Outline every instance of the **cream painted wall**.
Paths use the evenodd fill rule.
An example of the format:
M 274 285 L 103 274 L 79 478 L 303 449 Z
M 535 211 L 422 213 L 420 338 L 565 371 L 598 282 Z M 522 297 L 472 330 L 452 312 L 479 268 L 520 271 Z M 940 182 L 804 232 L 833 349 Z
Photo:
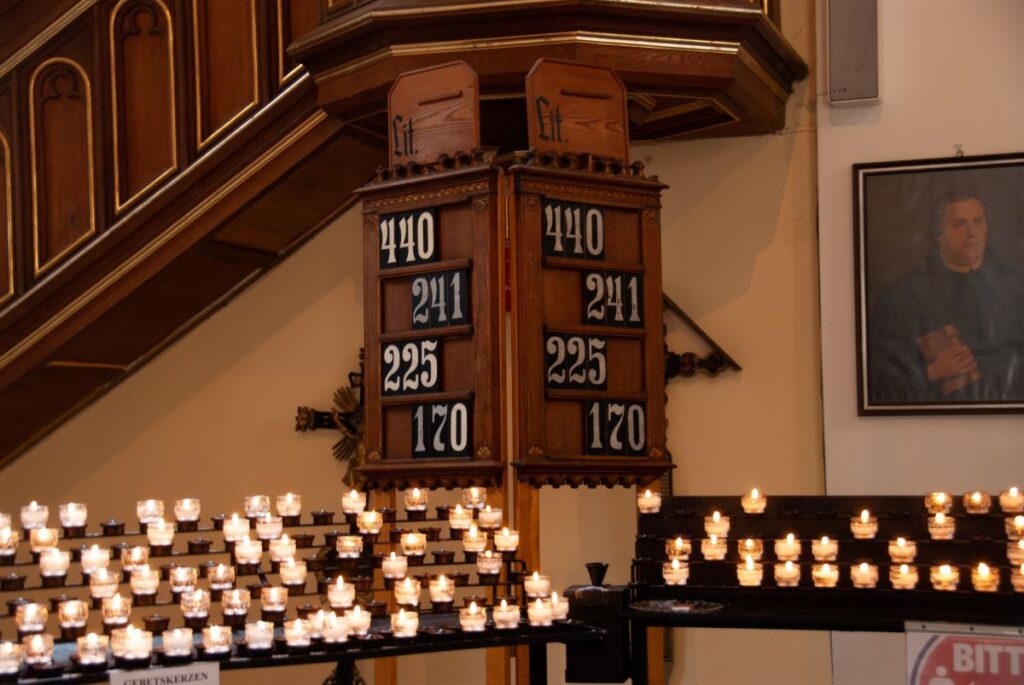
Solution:
M 1019 122 L 1024 105 L 1024 46 L 1018 33 L 1024 24 L 1024 4 L 1016 0 L 981 0 L 967 3 L 954 0 L 879 1 L 881 104 L 853 109 L 830 109 L 823 95 L 827 90 L 824 68 L 819 74 L 818 161 L 825 456 L 828 491 L 835 494 L 876 493 L 907 494 L 939 489 L 963 491 L 979 488 L 995 491 L 1020 480 L 1020 446 L 1024 433 L 1024 423 L 1019 416 L 956 417 L 857 417 L 856 392 L 851 164 L 862 162 L 952 156 L 959 142 L 967 155 L 1024 151 L 1024 131 Z M 833 642 L 837 685 L 895 685 L 904 681 L 904 644 L 901 636 L 857 636 L 837 634 Z M 819 41 L 819 63 L 825 64 L 825 40 Z M 820 22 L 826 0 L 818 0 Z

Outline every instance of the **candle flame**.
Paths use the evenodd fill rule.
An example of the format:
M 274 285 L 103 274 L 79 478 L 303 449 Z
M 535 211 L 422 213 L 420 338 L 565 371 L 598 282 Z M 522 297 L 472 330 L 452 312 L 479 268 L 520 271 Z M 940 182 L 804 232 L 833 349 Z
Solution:
M 413 492 L 413 497 L 417 499 L 421 498 L 421 492 L 419 488 L 415 487 L 412 492 Z
M 86 637 L 87 644 L 91 647 L 95 647 L 99 641 L 98 637 L 96 633 L 89 633 Z
M 339 575 L 336 580 L 336 584 L 339 590 L 344 588 L 344 581 L 343 576 Z
M 982 496 L 980 492 L 976 492 L 972 493 L 971 498 L 972 502 L 976 504 L 980 503 Z
M 507 527 L 503 527 L 501 533 L 504 536 L 509 536 L 509 530 Z
M 1009 494 L 1014 497 L 1016 497 L 1019 493 L 1019 489 L 1015 486 L 1014 486 L 1009 489 Z
M 860 518 L 863 523 L 868 523 L 870 519 L 870 515 L 869 511 L 866 509 L 861 512 Z
M 538 582 L 540 577 L 538 571 L 535 571 L 532 576 L 532 578 L 534 582 Z
M 786 540 L 787 544 L 793 544 L 795 541 L 795 537 L 793 533 L 789 533 L 788 535 L 787 533 Z
M 557 591 L 552 591 L 551 596 L 551 602 L 555 605 L 558 601 L 559 597 Z
M 393 550 L 391 553 L 390 551 L 390 557 L 388 557 L 392 560 L 395 560 L 396 558 L 396 554 Z
M 860 565 L 860 571 L 863 573 L 867 573 L 869 570 L 869 566 L 866 562 L 862 562 Z
M 896 541 L 897 546 L 901 547 L 905 547 L 907 543 L 906 539 L 903 537 L 898 537 Z
M 951 568 L 948 564 L 944 564 L 940 566 L 940 572 L 943 576 L 947 576 L 951 575 Z
M 470 491 L 471 493 L 471 497 L 475 499 L 479 496 L 479 491 L 477 487 L 471 487 Z
M 485 506 L 485 510 L 487 513 L 491 513 L 492 511 L 492 509 L 490 505 L 489 504 Z
M 940 504 L 944 504 L 946 499 L 946 492 L 939 492 L 935 494 L 935 499 L 936 503 Z
M 751 499 L 755 500 L 759 499 L 760 495 L 758 488 L 754 487 L 751 491 Z
M 787 572 L 791 572 L 794 568 L 794 564 L 791 560 L 787 560 L 785 563 L 785 569 Z
M 447 579 L 446 575 L 442 574 L 438 577 L 438 584 L 442 589 L 446 587 L 447 583 Z
M 474 614 L 478 613 L 479 610 L 475 601 L 472 601 L 469 607 L 469 612 L 470 614 Z
M 714 511 L 712 515 L 712 521 L 716 523 L 720 522 L 721 518 L 721 515 L 719 511 Z
M 754 546 L 754 540 L 748 537 L 745 541 L 745 547 L 748 549 L 752 549 Z
M 903 575 L 907 575 L 909 572 L 909 566 L 905 563 L 900 565 L 899 570 L 900 574 Z
M 710 543 L 713 545 L 717 544 L 718 540 L 718 538 L 717 534 L 711 534 L 710 537 Z
M 978 573 L 980 577 L 987 578 L 990 574 L 990 568 L 986 563 L 982 562 L 978 566 Z
M 652 492 L 650 489 L 646 489 L 644 493 L 644 497 L 647 498 L 651 498 L 652 496 Z
M 1018 529 L 1024 528 L 1024 515 L 1018 515 L 1014 517 L 1013 523 L 1014 527 Z
M 361 607 L 357 604 L 353 609 L 353 615 L 358 618 L 361 614 Z
M 677 570 L 681 568 L 681 564 L 679 560 L 680 559 L 673 559 L 671 563 L 671 567 L 673 570 Z
M 821 568 L 822 572 L 826 574 L 830 573 L 831 571 L 831 567 L 829 563 L 824 563 Z
M 535 603 L 535 605 L 537 609 L 541 609 L 543 608 L 543 604 L 542 599 L 538 598 Z
M 508 607 L 506 599 L 503 598 L 501 601 L 501 609 L 506 611 Z
M 945 523 L 946 517 L 943 512 L 939 512 L 935 514 L 935 523 L 940 525 Z
M 407 576 L 404 581 L 404 587 L 407 591 L 412 589 L 411 581 Z
M 745 564 L 747 570 L 754 570 L 754 561 L 752 555 L 746 555 Z
M 829 543 L 829 539 L 828 536 L 823 536 L 821 539 L 821 543 L 822 545 L 826 545 Z
M 461 516 L 463 512 L 463 507 L 462 509 L 461 504 L 456 504 L 455 509 L 455 514 Z

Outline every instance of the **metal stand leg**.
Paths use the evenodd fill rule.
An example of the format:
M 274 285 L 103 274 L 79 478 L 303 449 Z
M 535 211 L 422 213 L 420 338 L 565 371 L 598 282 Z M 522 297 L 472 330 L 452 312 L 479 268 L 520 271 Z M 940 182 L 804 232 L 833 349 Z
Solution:
M 336 676 L 336 685 L 354 685 L 355 662 L 352 660 L 347 660 L 345 661 L 339 661 L 337 665 Z
M 529 646 L 529 681 L 530 685 L 547 685 L 547 644 L 533 644 Z
M 648 669 L 647 628 L 642 622 L 634 620 L 630 622 L 631 640 L 632 685 L 648 685 L 649 674 Z

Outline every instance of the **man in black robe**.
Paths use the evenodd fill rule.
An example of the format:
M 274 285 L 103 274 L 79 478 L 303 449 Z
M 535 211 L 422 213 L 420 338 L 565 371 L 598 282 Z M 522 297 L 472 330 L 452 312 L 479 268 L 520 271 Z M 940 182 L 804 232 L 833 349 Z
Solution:
M 959 191 L 944 196 L 937 205 L 928 230 L 935 245 L 923 263 L 901 278 L 885 293 L 869 316 L 868 346 L 869 392 L 871 404 L 1024 401 L 1024 272 L 986 250 L 989 226 L 987 210 L 976 193 Z

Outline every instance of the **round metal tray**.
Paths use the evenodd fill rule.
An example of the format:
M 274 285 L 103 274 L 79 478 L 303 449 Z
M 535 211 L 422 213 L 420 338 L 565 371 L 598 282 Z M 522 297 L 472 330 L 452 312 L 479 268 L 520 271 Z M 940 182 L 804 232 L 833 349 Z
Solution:
M 666 614 L 676 614 L 680 613 L 695 614 L 706 614 L 718 612 L 723 609 L 724 605 L 719 603 L 700 600 L 645 600 L 631 603 L 628 607 L 632 610 L 651 613 Z

